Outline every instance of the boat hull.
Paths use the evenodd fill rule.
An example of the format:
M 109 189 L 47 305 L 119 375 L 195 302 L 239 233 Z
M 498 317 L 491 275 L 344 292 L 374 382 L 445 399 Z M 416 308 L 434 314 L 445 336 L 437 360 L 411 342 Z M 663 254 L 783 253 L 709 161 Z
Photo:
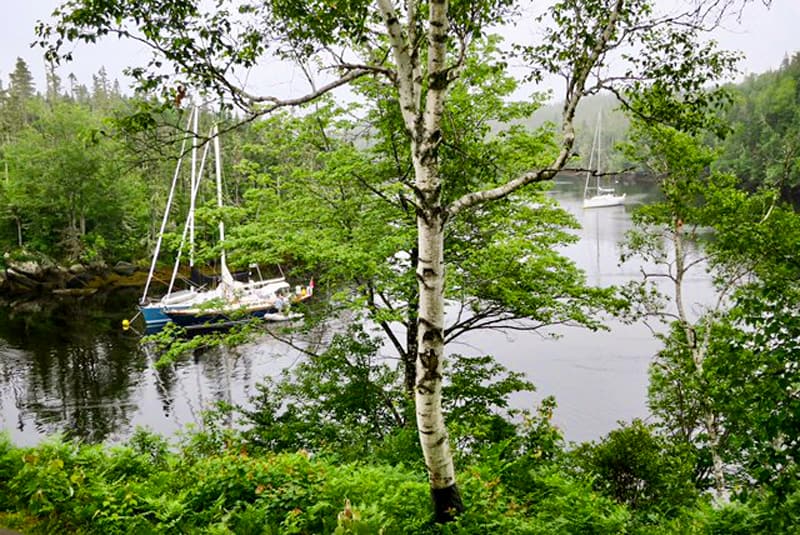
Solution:
M 145 323 L 145 330 L 149 333 L 154 332 L 161 329 L 171 320 L 165 313 L 161 305 L 150 304 L 152 305 L 148 305 L 140 306 L 139 309 Z
M 247 310 L 231 312 L 209 311 L 200 312 L 172 311 L 166 311 L 169 320 L 182 327 L 195 327 L 206 326 L 213 327 L 222 324 L 233 324 L 239 322 L 248 321 L 252 319 L 263 319 L 266 312 L 272 314 L 278 312 L 274 308 L 267 310 L 259 309 L 253 310 Z
M 313 295 L 313 282 L 307 287 L 297 286 L 294 295 L 283 293 L 283 298 L 277 295 L 282 292 L 288 292 L 290 286 L 281 278 L 238 285 L 233 288 L 233 296 L 226 296 L 224 292 L 213 290 L 202 292 L 186 291 L 173 294 L 155 302 L 139 307 L 145 322 L 145 332 L 149 334 L 159 331 L 170 322 L 189 330 L 220 329 L 257 319 L 269 322 L 284 322 L 303 318 L 302 314 L 289 312 L 290 304 L 305 301 Z
M 585 208 L 596 208 L 609 207 L 623 205 L 625 200 L 626 194 L 619 195 L 609 194 L 604 194 L 598 195 L 584 199 L 583 206 Z

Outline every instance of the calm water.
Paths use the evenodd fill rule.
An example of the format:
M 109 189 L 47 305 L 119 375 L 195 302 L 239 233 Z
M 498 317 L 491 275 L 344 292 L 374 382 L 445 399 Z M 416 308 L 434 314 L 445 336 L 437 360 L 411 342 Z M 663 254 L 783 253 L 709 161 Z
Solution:
M 609 331 L 592 332 L 584 329 L 564 327 L 553 330 L 558 339 L 546 338 L 534 333 L 489 333 L 476 335 L 466 341 L 469 350 L 479 353 L 493 353 L 498 360 L 511 369 L 525 373 L 538 387 L 533 400 L 518 398 L 514 400 L 517 406 L 531 407 L 531 403 L 547 395 L 554 395 L 558 404 L 554 419 L 569 440 L 577 441 L 594 440 L 618 426 L 618 422 L 648 417 L 647 398 L 648 366 L 661 345 L 645 324 L 627 325 L 608 319 Z M 640 280 L 642 268 L 653 270 L 652 266 L 643 266 L 641 261 L 631 261 L 619 266 L 620 243 L 632 225 L 630 216 L 635 207 L 655 201 L 657 194 L 655 185 L 651 183 L 618 185 L 618 191 L 627 193 L 625 206 L 586 210 L 582 209 L 583 183 L 579 181 L 556 181 L 553 193 L 563 207 L 575 216 L 581 224 L 580 241 L 562 251 L 585 271 L 589 283 L 601 286 L 623 284 L 631 280 Z M 699 268 L 685 280 L 684 299 L 693 309 L 689 313 L 700 311 L 695 303 L 708 303 L 714 297 L 710 282 L 703 269 Z M 670 287 L 660 286 L 662 292 L 669 295 Z M 659 324 L 650 327 L 661 329 Z
M 188 358 L 164 373 L 153 370 L 153 356 L 139 346 L 137 333 L 120 330 L 120 320 L 133 315 L 139 291 L 122 291 L 109 295 L 84 299 L 67 298 L 0 308 L 0 427 L 7 430 L 17 444 L 33 444 L 52 432 L 64 432 L 93 441 L 122 439 L 139 424 L 165 434 L 175 434 L 188 425 L 200 423 L 200 412 L 218 400 L 246 401 L 260 379 L 294 363 L 298 356 L 270 337 L 239 348 L 225 359 L 219 351 L 210 351 Z M 518 396 L 514 401 L 517 406 L 532 407 L 541 396 L 555 395 L 559 406 L 555 419 L 569 440 L 593 440 L 615 427 L 617 421 L 647 416 L 646 399 L 647 367 L 659 344 L 645 325 L 626 326 L 610 321 L 612 331 L 596 333 L 571 328 L 558 329 L 559 339 L 553 341 L 535 333 L 483 333 L 470 335 L 448 349 L 463 354 L 493 353 L 507 367 L 524 372 L 539 388 L 534 397 Z M 630 210 L 654 197 L 653 185 L 625 185 L 629 203 L 625 206 L 586 211 L 581 208 L 582 181 L 558 181 L 552 194 L 583 223 L 580 242 L 564 250 L 596 285 L 620 284 L 639 275 L 639 264 L 618 265 L 618 243 L 630 226 Z M 701 300 L 709 293 L 707 279 L 691 280 L 688 295 Z

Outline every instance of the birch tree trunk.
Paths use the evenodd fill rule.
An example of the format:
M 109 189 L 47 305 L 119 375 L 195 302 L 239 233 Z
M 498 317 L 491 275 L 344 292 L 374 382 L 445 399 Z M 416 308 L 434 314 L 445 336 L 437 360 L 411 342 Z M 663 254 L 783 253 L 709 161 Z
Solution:
M 676 220 L 673 235 L 675 258 L 675 270 L 674 287 L 676 307 L 679 319 L 688 343 L 697 378 L 703 384 L 703 374 L 704 364 L 710 342 L 710 322 L 706 322 L 702 340 L 698 341 L 696 333 L 689 320 L 683 299 L 683 281 L 687 270 L 686 261 L 686 252 L 683 241 L 683 224 L 682 220 Z M 714 483 L 716 500 L 722 501 L 724 497 L 725 486 L 724 465 L 720 452 L 721 435 L 718 417 L 706 403 L 706 399 L 702 399 L 702 424 L 708 438 L 708 445 L 712 460 L 712 476 Z
M 417 4 L 414 0 L 407 2 L 406 25 L 402 25 L 391 0 L 377 0 L 386 28 L 397 68 L 396 85 L 405 126 L 411 137 L 411 150 L 414 169 L 417 211 L 418 251 L 416 271 L 419 303 L 417 321 L 415 403 L 417 427 L 429 477 L 436 521 L 441 523 L 453 520 L 464 508 L 456 482 L 454 464 L 442 407 L 442 389 L 444 346 L 444 234 L 447 213 L 442 204 L 438 149 L 442 138 L 441 123 L 449 78 L 446 63 L 447 33 L 449 29 L 447 0 L 434 0 L 428 5 L 427 66 L 425 73 L 428 83 L 423 108 L 422 97 L 422 71 L 419 54 L 416 48 Z
M 23 247 L 23 241 L 22 224 L 21 220 L 19 216 L 15 216 L 14 220 L 15 219 L 17 231 L 18 245 L 19 247 Z
M 426 181 L 418 180 L 420 191 L 430 205 L 423 208 L 417 218 L 419 250 L 418 266 L 416 271 L 419 287 L 419 306 L 415 398 L 416 416 L 419 436 L 430 480 L 431 489 L 437 522 L 448 522 L 464 509 L 456 482 L 454 465 L 442 408 L 442 389 L 444 346 L 444 257 L 443 253 L 444 235 L 443 213 L 438 202 L 440 188 L 431 168 Z

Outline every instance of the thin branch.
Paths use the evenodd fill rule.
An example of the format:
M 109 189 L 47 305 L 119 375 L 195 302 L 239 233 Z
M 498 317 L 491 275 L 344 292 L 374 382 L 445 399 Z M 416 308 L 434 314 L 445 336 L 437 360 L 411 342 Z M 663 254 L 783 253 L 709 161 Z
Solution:
M 395 70 L 385 67 L 381 67 L 376 65 L 358 64 L 350 63 L 341 61 L 334 66 L 327 67 L 321 70 L 326 70 L 341 69 L 347 71 L 358 71 L 360 70 L 383 75 L 395 84 L 397 78 L 397 73 Z
M 396 335 L 387 321 L 379 321 L 378 323 L 395 348 L 402 359 L 405 359 L 407 355 L 406 349 Z M 375 298 L 376 293 L 373 286 L 369 283 L 367 283 L 367 304 L 371 314 L 375 317 L 380 310 L 380 308 L 377 304 Z M 383 301 L 386 302 L 386 298 L 379 293 Z
M 262 110 L 257 111 L 257 115 L 263 115 L 279 108 L 292 107 L 307 103 L 320 97 L 339 87 L 346 85 L 355 80 L 364 76 L 372 73 L 375 69 L 357 68 L 349 72 L 340 78 L 325 85 L 316 90 L 299 97 L 290 99 L 280 99 L 270 96 L 259 96 L 251 95 L 243 90 L 238 88 L 232 89 L 235 93 L 248 100 L 251 104 L 264 103 L 269 103 L 268 107 Z

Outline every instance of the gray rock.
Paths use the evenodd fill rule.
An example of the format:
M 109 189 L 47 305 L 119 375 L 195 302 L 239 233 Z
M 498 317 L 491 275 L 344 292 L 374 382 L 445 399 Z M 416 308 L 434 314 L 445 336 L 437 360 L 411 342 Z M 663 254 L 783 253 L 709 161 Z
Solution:
M 102 272 L 108 269 L 107 264 L 102 260 L 97 260 L 89 263 L 88 268 L 93 271 Z
M 120 261 L 114 265 L 113 270 L 117 274 L 125 276 L 129 276 L 133 274 L 137 269 L 135 265 L 128 262 Z
M 42 265 L 35 261 L 22 261 L 8 260 L 8 270 L 36 279 L 41 278 L 44 272 Z
M 98 291 L 96 288 L 61 288 L 57 289 L 53 289 L 51 293 L 58 295 L 81 296 L 92 295 Z
M 86 268 L 81 264 L 73 264 L 68 268 L 70 273 L 75 274 L 81 274 L 85 272 Z

